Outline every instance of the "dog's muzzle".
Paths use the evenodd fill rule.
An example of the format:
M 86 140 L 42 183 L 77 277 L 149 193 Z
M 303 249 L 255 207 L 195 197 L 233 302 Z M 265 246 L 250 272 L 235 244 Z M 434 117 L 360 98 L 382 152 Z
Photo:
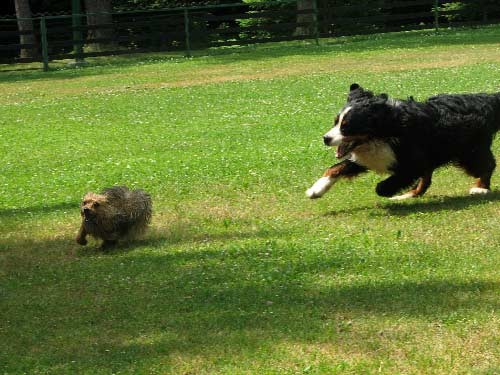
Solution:
M 344 137 L 341 133 L 340 128 L 339 126 L 335 126 L 323 136 L 323 141 L 326 146 L 330 146 L 330 147 L 339 145 L 342 141 L 343 141 Z

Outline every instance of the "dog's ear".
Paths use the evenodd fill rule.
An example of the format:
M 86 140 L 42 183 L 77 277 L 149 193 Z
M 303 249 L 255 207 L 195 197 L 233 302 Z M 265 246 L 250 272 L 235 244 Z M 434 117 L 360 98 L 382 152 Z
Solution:
M 354 101 L 360 101 L 366 99 L 372 98 L 374 96 L 373 92 L 372 92 L 368 90 L 364 90 L 361 86 L 356 83 L 352 83 L 350 87 L 350 91 L 348 95 L 347 101 L 349 102 Z
M 387 100 L 383 99 L 379 99 L 370 103 L 369 108 L 370 116 L 373 122 L 372 123 L 376 130 L 376 134 L 382 136 L 397 136 L 399 129 L 398 131 L 397 125 L 395 128 L 395 116 L 398 116 L 398 112 L 393 105 L 390 104 Z
M 353 91 L 357 89 L 362 89 L 360 85 L 356 83 L 352 83 L 350 86 L 350 91 Z

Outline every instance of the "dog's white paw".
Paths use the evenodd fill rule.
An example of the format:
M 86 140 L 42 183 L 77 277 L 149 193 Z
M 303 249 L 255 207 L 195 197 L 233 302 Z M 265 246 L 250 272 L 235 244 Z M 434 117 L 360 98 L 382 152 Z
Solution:
M 486 194 L 490 193 L 490 190 L 485 188 L 475 187 L 471 188 L 469 191 L 470 196 L 471 195 L 475 195 Z
M 335 179 L 334 179 L 327 177 L 322 177 L 316 181 L 311 188 L 309 188 L 306 192 L 306 196 L 312 199 L 319 198 L 323 196 L 331 187 L 335 182 Z
M 388 198 L 391 200 L 404 200 L 410 198 L 412 198 L 416 195 L 412 192 L 408 192 L 406 193 L 401 195 L 395 196 Z

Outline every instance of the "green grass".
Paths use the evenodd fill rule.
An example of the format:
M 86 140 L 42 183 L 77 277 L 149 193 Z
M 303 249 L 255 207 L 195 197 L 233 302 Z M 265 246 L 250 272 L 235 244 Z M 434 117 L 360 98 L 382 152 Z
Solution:
M 500 27 L 433 32 L 421 32 L 323 40 L 320 48 L 304 42 L 215 51 L 188 60 L 160 54 L 95 60 L 85 69 L 58 68 L 47 73 L 0 67 L 0 227 L 0 373 L 31 373 L 314 374 L 496 374 L 500 371 L 499 256 L 500 238 L 498 172 L 493 177 L 494 192 L 486 197 L 467 197 L 471 179 L 452 167 L 439 170 L 425 198 L 395 203 L 376 196 L 374 186 L 382 178 L 374 173 L 336 185 L 322 200 L 309 201 L 303 192 L 335 161 L 331 151 L 322 146 L 321 135 L 328 129 L 352 82 L 399 97 L 413 96 L 419 100 L 439 92 L 494 92 L 500 88 Z M 85 192 L 116 184 L 143 188 L 153 195 L 155 213 L 151 229 L 144 238 L 107 253 L 100 252 L 95 241 L 82 248 L 73 241 L 79 225 L 78 203 Z M 498 139 L 493 145 L 496 156 L 500 155 Z

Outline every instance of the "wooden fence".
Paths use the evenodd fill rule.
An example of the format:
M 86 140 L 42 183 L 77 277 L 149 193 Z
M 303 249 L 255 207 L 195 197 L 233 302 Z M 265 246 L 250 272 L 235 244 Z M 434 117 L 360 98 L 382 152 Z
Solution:
M 500 21 L 500 6 L 489 0 L 471 2 L 475 7 L 468 6 L 466 1 L 454 2 L 447 0 L 380 0 L 377 7 L 363 5 L 333 6 L 322 5 L 321 0 L 313 0 L 309 9 L 298 9 L 296 1 L 285 1 L 247 4 L 243 3 L 151 10 L 114 12 L 106 17 L 111 22 L 91 26 L 87 25 L 88 14 L 41 16 L 32 18 L 33 30 L 18 32 L 17 19 L 9 18 L 0 19 L 0 63 L 26 62 L 41 61 L 46 71 L 51 60 L 72 59 L 80 61 L 87 57 L 160 51 L 182 51 L 188 57 L 193 50 L 233 45 L 244 45 L 275 41 L 312 39 L 318 42 L 318 38 L 392 31 L 411 30 L 491 23 Z M 34 35 L 35 43 L 21 45 L 19 37 L 24 34 Z M 33 51 L 34 58 L 18 58 L 22 49 Z

